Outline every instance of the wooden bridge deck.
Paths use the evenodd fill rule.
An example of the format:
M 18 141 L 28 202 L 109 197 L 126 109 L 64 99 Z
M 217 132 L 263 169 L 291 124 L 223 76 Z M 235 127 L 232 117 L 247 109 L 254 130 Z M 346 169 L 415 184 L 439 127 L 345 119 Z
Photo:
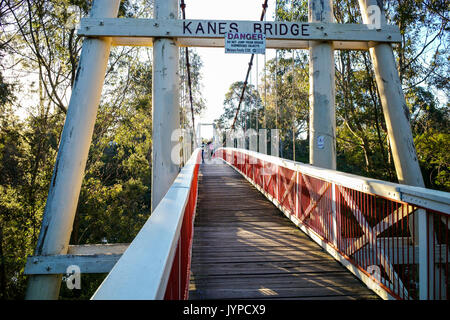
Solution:
M 298 229 L 271 203 L 255 188 L 238 173 L 226 164 L 202 164 L 199 175 L 199 196 L 194 228 L 194 240 L 192 253 L 191 277 L 189 299 L 332 299 L 377 299 L 378 297 L 361 282 Z

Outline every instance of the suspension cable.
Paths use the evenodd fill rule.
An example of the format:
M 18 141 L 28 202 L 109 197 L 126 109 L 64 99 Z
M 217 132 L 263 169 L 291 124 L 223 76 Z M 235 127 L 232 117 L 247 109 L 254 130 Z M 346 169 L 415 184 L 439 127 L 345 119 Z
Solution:
M 259 76 L 258 72 L 259 68 L 258 63 L 258 56 L 256 56 L 256 80 L 255 78 L 256 84 L 256 91 L 258 94 L 257 98 L 258 96 L 259 98 L 259 87 L 258 80 Z M 258 106 L 259 108 L 258 104 L 256 108 L 255 123 L 255 128 L 258 133 L 259 127 L 259 113 Z
M 276 142 L 278 146 L 282 136 L 281 129 L 278 122 L 278 115 L 279 111 L 278 102 L 278 49 L 276 49 L 275 62 L 275 129 L 278 129 L 279 134 L 277 136 L 278 141 L 276 141 Z M 278 1 L 276 1 L 275 17 L 275 21 L 278 21 Z M 278 148 L 278 154 L 275 156 L 279 157 L 280 155 L 280 148 Z M 273 143 L 272 139 L 270 143 Z M 283 151 L 281 149 L 281 155 Z
M 249 128 L 251 128 L 251 113 L 249 112 L 250 107 L 246 102 L 245 107 L 245 129 L 243 130 L 247 131 L 247 117 L 249 121 Z M 252 82 L 252 74 L 250 71 L 249 80 L 249 84 L 251 88 Z
M 247 72 L 242 91 L 240 97 L 239 103 L 236 112 L 231 129 L 234 130 L 236 121 L 239 113 L 242 101 L 243 101 L 244 95 L 247 85 L 248 78 L 253 64 L 254 54 L 252 54 L 250 60 Z M 262 6 L 263 8 L 260 19 L 260 21 L 263 21 L 266 13 L 266 10 L 268 6 L 267 2 L 269 0 L 265 0 Z
M 267 56 L 265 51 L 264 56 L 264 102 L 263 111 L 264 115 L 263 120 L 263 128 L 265 129 L 267 128 L 266 123 L 266 116 L 267 98 Z M 266 15 L 264 18 L 264 22 L 266 22 Z
M 296 109 L 295 98 L 295 88 L 296 84 L 295 79 L 296 81 L 295 70 L 295 60 L 294 62 L 295 56 L 295 51 L 296 50 L 292 49 L 292 97 L 292 102 L 294 110 L 292 111 L 293 117 L 292 122 L 293 120 L 292 126 L 293 138 L 292 136 L 293 142 L 293 161 L 295 161 L 295 154 L 296 130 L 295 125 L 296 115 L 297 107 Z
M 278 129 L 278 50 L 276 50 L 275 63 L 275 77 L 274 75 L 275 81 L 275 122 L 275 128 Z
M 292 135 L 293 143 L 293 161 L 297 160 L 296 159 L 296 154 L 295 156 L 296 150 L 295 144 L 296 142 L 296 127 L 295 129 L 296 112 L 297 110 L 295 102 L 295 88 L 296 84 L 295 79 L 296 81 L 295 72 L 295 49 L 292 49 L 292 85 L 292 100 L 294 111 L 293 109 L 292 129 L 293 137 Z M 291 0 L 291 9 L 290 7 L 291 15 L 291 22 L 295 21 L 294 20 L 294 3 L 293 5 L 294 0 Z
M 186 65 L 188 82 L 189 92 L 189 96 L 191 111 L 192 123 L 192 127 L 195 132 L 194 112 L 193 101 L 191 79 L 190 69 L 190 65 L 189 52 L 188 47 L 185 47 L 185 53 Z M 181 0 L 180 6 L 182 10 L 182 17 L 184 21 L 186 19 L 185 10 L 186 5 L 184 1 L 185 0 Z

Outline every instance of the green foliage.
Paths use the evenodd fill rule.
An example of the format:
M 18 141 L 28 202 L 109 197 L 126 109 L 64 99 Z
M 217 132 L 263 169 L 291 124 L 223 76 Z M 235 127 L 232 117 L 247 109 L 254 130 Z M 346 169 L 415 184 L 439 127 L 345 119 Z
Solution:
M 257 111 L 261 111 L 261 99 L 255 87 L 251 84 L 247 85 L 240 107 L 239 105 L 240 99 L 244 85 L 244 81 L 238 81 L 231 84 L 229 91 L 225 94 L 224 105 L 224 114 L 217 121 L 218 127 L 222 129 L 231 127 L 235 118 L 237 109 L 239 106 L 241 111 L 236 121 L 235 126 L 246 127 L 254 126 L 255 121 L 261 121 L 261 119 L 255 119 Z
M 294 54 L 289 50 L 280 52 L 278 58 L 267 62 L 267 77 L 261 80 L 259 88 L 251 84 L 247 85 L 239 115 L 236 121 L 236 128 L 254 128 L 278 128 L 280 132 L 280 154 L 286 158 L 293 159 L 292 141 L 294 136 L 296 141 L 296 160 L 307 161 L 307 145 L 305 139 L 308 123 L 308 66 L 306 54 Z M 244 82 L 239 81 L 231 84 L 224 100 L 224 112 L 220 118 L 216 120 L 217 127 L 223 130 L 230 128 L 235 116 Z M 269 151 L 270 149 L 270 133 L 268 137 Z
M 450 132 L 438 132 L 434 129 L 429 129 L 429 130 L 415 137 L 415 143 L 418 153 L 420 162 L 423 172 L 424 179 L 427 186 L 437 188 L 446 191 L 450 191 L 450 155 L 448 151 L 450 148 Z
M 30 117 L 25 121 L 21 121 L 10 111 L 3 114 L 3 120 L 0 126 L 0 183 L 0 244 L 2 248 L 2 265 L 0 277 L 4 279 L 4 285 L 0 293 L 3 298 L 22 298 L 26 280 L 23 274 L 23 270 L 27 255 L 31 255 L 36 242 L 45 201 L 45 195 L 48 189 L 48 184 L 50 180 L 53 160 L 57 147 L 54 128 L 61 124 L 61 118 L 56 117 L 44 119 L 40 117 Z
M 0 7 L 0 57 L 7 56 L 11 59 L 0 60 L 2 70 L 8 69 L 11 75 L 17 70 L 27 77 L 14 79 L 6 84 L 0 72 L 0 299 L 23 299 L 28 278 L 23 275 L 26 257 L 33 254 L 39 232 L 72 86 L 75 79 L 82 39 L 77 37 L 69 20 L 73 18 L 72 13 L 67 9 L 70 4 L 78 6 L 77 15 L 87 15 L 91 2 L 83 0 L 41 0 L 37 1 L 12 1 Z M 113 243 L 130 243 L 150 215 L 151 184 L 152 112 L 152 75 L 151 50 L 147 48 L 116 47 L 112 49 L 105 79 L 105 83 L 78 203 L 70 244 Z M 63 283 L 60 299 L 89 299 L 106 275 L 83 275 L 81 290 L 68 290 Z M 128 0 L 120 2 L 119 17 L 150 17 L 153 4 L 151 0 Z M 198 55 L 191 53 L 192 79 L 196 113 L 204 109 L 204 102 L 200 92 L 200 70 L 202 63 Z M 14 96 L 23 97 L 26 93 L 34 98 L 29 107 L 21 105 L 22 99 L 15 100 Z
M 203 66 L 203 63 L 200 57 L 197 53 L 194 48 L 189 48 L 189 58 L 191 82 L 192 97 L 193 101 L 194 114 L 200 114 L 206 107 L 206 103 L 201 93 L 203 88 L 201 83 L 202 79 L 202 75 L 200 71 Z M 181 103 L 184 111 L 181 118 L 181 123 L 192 127 L 190 118 L 191 120 L 190 100 L 188 82 L 188 77 L 186 67 L 185 48 L 181 48 L 180 59 L 180 67 L 181 71 L 180 78 L 180 82 L 182 85 Z
M 0 58 L 6 56 L 13 59 L 0 59 L 0 299 L 21 299 L 24 295 L 27 279 L 23 274 L 26 258 L 33 253 L 40 227 L 71 90 L 75 79 L 82 39 L 77 36 L 70 22 L 75 16 L 67 9 L 71 4 L 78 7 L 75 19 L 87 15 L 91 2 L 84 0 L 44 0 L 32 1 L 3 1 L 0 10 Z M 124 47 L 112 49 L 91 147 L 88 158 L 70 244 L 130 242 L 150 214 L 152 76 L 151 55 L 149 49 Z M 389 22 L 398 25 L 402 33 L 402 43 L 394 47 L 400 75 L 411 116 L 411 124 L 420 163 L 427 187 L 450 191 L 449 155 L 450 141 L 448 42 L 448 3 L 444 1 L 388 0 L 386 6 Z M 397 181 L 379 96 L 368 53 L 340 51 L 336 53 L 336 101 L 338 170 L 391 181 Z M 308 163 L 309 107 L 309 69 L 307 53 L 280 49 L 276 59 L 268 61 L 266 77 L 259 88 L 248 85 L 237 121 L 237 127 L 280 128 L 281 156 Z M 277 20 L 292 21 L 307 21 L 307 0 L 278 0 Z M 224 100 L 224 115 L 217 120 L 218 128 L 229 128 L 234 117 L 243 83 L 234 82 Z M 206 106 L 201 94 L 201 58 L 191 49 L 190 58 L 195 113 L 199 112 Z M 71 291 L 62 286 L 61 299 L 88 299 L 106 275 L 82 275 L 82 291 Z M 335 0 L 335 17 L 338 23 L 361 23 L 357 0 Z M 119 17 L 149 17 L 153 6 L 152 0 L 126 0 L 121 2 Z M 190 109 L 187 92 L 184 86 L 181 117 L 183 125 L 189 125 Z M 25 93 L 35 98 L 27 110 L 22 103 Z M 183 84 L 187 75 L 181 71 Z M 181 69 L 186 68 L 181 58 Z M 13 73 L 16 67 L 22 73 Z
M 394 53 L 398 63 L 400 77 L 411 116 L 411 125 L 419 159 L 427 187 L 448 191 L 449 160 L 445 152 L 448 148 L 449 118 L 449 73 L 448 6 L 445 1 L 388 0 L 385 6 L 388 23 L 398 25 L 402 35 L 402 44 L 394 46 Z M 397 182 L 394 164 L 380 98 L 369 52 L 345 51 L 335 51 L 336 77 L 336 124 L 337 168 L 342 171 L 389 181 Z M 298 50 L 293 54 L 288 50 L 278 50 L 276 58 L 267 62 L 266 67 L 267 76 L 261 80 L 261 86 L 257 89 L 262 101 L 262 106 L 258 113 L 259 127 L 276 128 L 280 129 L 280 156 L 289 159 L 294 159 L 293 151 L 295 145 L 295 160 L 309 163 L 309 67 L 307 54 Z M 276 20 L 289 21 L 308 21 L 307 1 L 277 0 Z M 362 23 L 358 0 L 340 0 L 334 2 L 334 15 L 337 23 Z M 232 84 L 224 102 L 225 112 L 217 122 L 226 128 L 226 122 L 236 111 L 236 104 L 230 104 L 228 98 L 239 82 Z M 241 119 L 246 117 L 243 109 L 238 119 L 238 126 L 244 129 L 245 123 Z

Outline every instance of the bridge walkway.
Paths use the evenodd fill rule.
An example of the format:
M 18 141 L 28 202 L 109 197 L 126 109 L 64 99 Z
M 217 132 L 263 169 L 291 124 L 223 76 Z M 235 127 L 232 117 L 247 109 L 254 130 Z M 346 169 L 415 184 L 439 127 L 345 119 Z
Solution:
M 195 221 L 189 294 L 189 299 L 336 299 L 345 300 L 378 299 L 378 296 L 374 293 L 297 228 L 269 201 L 252 185 L 231 167 L 224 164 L 202 164 L 200 169 L 197 210 Z

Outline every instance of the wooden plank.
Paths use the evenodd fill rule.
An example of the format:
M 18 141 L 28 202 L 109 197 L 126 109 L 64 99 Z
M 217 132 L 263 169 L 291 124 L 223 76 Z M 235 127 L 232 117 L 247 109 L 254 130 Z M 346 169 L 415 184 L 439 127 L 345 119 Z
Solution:
M 336 300 L 343 301 L 347 301 L 370 300 L 378 300 L 377 296 L 361 294 L 360 295 L 344 296 L 336 295 L 338 296 L 323 296 L 315 297 L 317 296 L 305 297 L 269 297 L 259 298 L 259 300 L 289 300 L 302 301 L 321 300 L 332 301 Z M 244 298 L 242 299 L 238 299 L 241 300 L 255 300 L 252 298 Z
M 283 227 L 281 228 L 286 228 L 290 227 L 287 222 L 283 223 L 278 223 L 277 219 L 273 219 L 276 221 L 271 220 L 267 221 L 263 221 L 259 223 L 258 224 L 258 221 L 251 222 L 253 221 L 247 222 L 235 222 L 234 226 L 232 227 L 237 228 L 245 228 L 252 227 L 267 228 L 271 228 L 275 227 L 278 228 Z M 196 226 L 196 230 L 200 231 L 205 230 L 223 230 L 223 226 L 227 224 L 221 223 L 224 225 L 219 225 L 220 221 L 216 220 L 214 224 L 215 225 L 209 224 L 204 224 L 204 226 L 202 226 L 200 222 L 203 220 L 200 218 L 198 219 L 199 223 L 200 224 Z M 272 216 L 267 216 L 270 217 Z
M 226 246 L 233 246 L 231 245 L 239 246 L 252 246 L 254 247 L 271 245 L 272 246 L 289 245 L 301 249 L 303 245 L 307 245 L 300 242 L 294 237 L 290 239 L 289 238 L 285 239 L 270 239 L 262 237 L 257 237 L 245 239 L 244 238 L 240 239 L 233 239 L 232 237 L 220 239 L 216 238 L 203 239 L 201 238 L 194 238 L 194 242 L 199 244 L 204 243 L 208 243 Z
M 263 274 L 255 275 L 250 275 L 244 278 L 230 275 L 214 276 L 198 276 L 200 277 L 191 276 L 191 287 L 194 288 L 199 285 L 205 286 L 211 288 L 234 288 L 238 285 L 244 285 L 248 288 L 258 288 L 262 285 L 266 286 L 273 285 L 278 285 L 282 284 L 288 287 L 304 287 L 327 286 L 334 286 L 347 285 L 353 282 L 354 276 L 344 271 L 340 272 L 330 273 L 326 275 L 321 273 L 283 274 L 276 277 L 272 275 Z
M 78 36 L 99 37 L 124 37 L 128 45 L 153 45 L 149 39 L 156 37 L 169 37 L 183 39 L 191 39 L 190 43 L 184 43 L 192 46 L 201 43 L 192 41 L 194 39 L 201 39 L 204 46 L 223 47 L 226 33 L 262 33 L 266 35 L 266 45 L 275 40 L 287 42 L 292 41 L 301 43 L 290 46 L 304 46 L 305 42 L 312 41 L 362 42 L 378 42 L 397 43 L 401 41 L 401 37 L 398 27 L 394 25 L 385 25 L 381 30 L 371 30 L 366 25 L 358 24 L 312 23 L 269 21 L 264 22 L 256 21 L 208 20 L 167 20 L 145 19 L 119 18 L 98 19 L 94 18 L 83 18 L 77 31 Z M 116 40 L 115 44 L 121 43 Z M 136 43 L 133 38 L 137 38 Z
M 267 246 L 278 247 L 282 245 L 290 248 L 294 248 L 300 250 L 306 247 L 306 243 L 305 245 L 290 243 L 282 243 L 273 241 L 269 242 L 248 241 L 232 242 L 227 241 L 227 242 L 216 241 L 212 242 L 207 240 L 203 241 L 197 239 L 193 242 L 195 246 L 216 246 L 219 251 L 223 248 L 223 249 L 232 247 L 233 248 L 238 248 L 241 250 L 245 248 L 252 248 L 256 250 L 262 246 Z
M 199 177 L 199 199 L 195 221 L 191 268 L 190 298 L 223 299 L 247 299 L 251 298 L 264 299 L 327 299 L 338 297 L 345 299 L 377 299 L 376 295 L 359 282 L 356 278 L 291 223 L 279 210 L 266 200 L 260 202 L 261 194 L 229 166 L 221 165 L 202 165 Z M 239 183 L 223 183 L 230 177 L 239 180 Z M 218 171 L 222 174 L 221 178 L 214 178 Z M 228 199 L 228 194 L 239 195 Z M 242 201 L 249 205 L 242 205 L 236 201 Z M 234 191 L 239 187 L 239 193 Z M 241 190 L 246 190 L 244 195 Z
M 275 217 L 283 217 L 275 206 L 268 207 L 264 207 L 264 211 L 260 206 L 254 209 L 246 209 L 230 208 L 230 210 L 221 210 L 214 207 L 214 211 L 211 211 L 211 207 L 206 206 L 204 210 L 208 213 L 205 215 L 197 215 L 201 218 L 212 218 L 216 217 L 218 218 L 226 214 L 234 215 L 236 216 L 240 215 L 251 216 L 261 216 L 261 214 L 266 214 Z
M 279 287 L 266 288 L 262 286 L 261 288 L 257 289 L 238 288 L 222 289 L 199 289 L 190 291 L 189 294 L 190 299 L 240 299 L 247 298 L 245 299 L 280 298 L 295 298 L 314 297 L 317 299 L 322 299 L 323 297 L 332 296 L 336 297 L 349 296 L 368 295 L 366 288 L 353 286 L 346 287 L 342 286 L 334 287 L 295 288 L 277 288 Z
M 217 264 L 195 263 L 197 262 L 192 263 L 192 270 L 193 270 L 204 275 L 238 275 L 242 276 L 256 274 L 273 274 L 273 275 L 289 273 L 318 273 L 339 272 L 344 270 L 341 265 L 327 261 L 326 262 L 322 261 L 300 261 L 285 261 L 257 262 L 247 263 L 249 262 L 237 263 Z
M 272 241 L 279 241 L 281 245 L 281 243 L 285 241 L 292 241 L 295 243 L 299 243 L 298 235 L 296 231 L 288 230 L 285 228 L 281 228 L 260 229 L 252 231 L 248 231 L 241 228 L 239 228 L 235 231 L 224 231 L 220 230 L 215 232 L 200 231 L 199 234 L 202 239 L 208 240 L 212 240 L 216 239 L 220 236 L 220 240 L 238 241 L 245 240 L 251 240 L 255 239 L 263 241 L 263 240 Z M 270 239 L 270 234 L 276 232 L 284 233 L 283 236 L 276 239 Z
M 285 224 L 281 217 L 274 217 L 269 215 L 265 216 L 261 215 L 262 216 L 244 216 L 237 215 L 233 216 L 225 216 L 212 219 L 210 218 L 199 218 L 198 220 L 199 224 L 204 223 L 208 223 L 208 226 L 215 225 L 213 226 L 219 227 L 223 224 L 228 224 L 233 221 L 235 227 L 240 227 L 242 226 L 249 227 L 253 225 L 259 221 L 266 223 L 274 222 L 278 222 L 284 224 Z
M 248 262 L 255 263 L 263 263 L 268 262 L 275 263 L 280 263 L 289 260 L 287 261 L 302 263 L 302 262 L 323 261 L 324 257 L 326 257 L 326 253 L 313 254 L 310 252 L 307 253 L 303 252 L 298 254 L 290 253 L 288 257 L 278 254 L 269 253 L 265 254 L 251 255 L 250 254 L 243 256 L 236 254 L 238 252 L 231 252 L 234 254 L 227 255 L 223 255 L 216 257 L 212 256 L 210 252 L 199 255 L 195 258 L 195 263 L 200 264 L 208 264 L 213 263 L 217 265 L 219 264 L 240 263 Z
M 227 254 L 227 252 L 243 252 L 241 253 L 249 252 L 247 253 L 254 252 L 260 252 L 264 253 L 277 252 L 283 253 L 283 252 L 292 250 L 297 251 L 301 249 L 304 251 L 315 251 L 319 250 L 315 247 L 309 247 L 305 246 L 300 248 L 298 247 L 287 245 L 268 245 L 266 246 L 258 246 L 257 249 L 259 250 L 255 250 L 256 246 L 230 246 L 221 248 L 219 252 L 223 252 L 223 254 Z M 203 245 L 196 244 L 195 248 L 197 253 L 206 252 L 211 253 L 218 252 L 217 247 L 206 244 L 202 246 Z
M 278 39 L 274 40 L 270 39 L 266 41 L 266 49 L 309 49 L 311 46 L 310 41 L 304 40 L 288 40 Z M 182 47 L 215 47 L 224 48 L 224 39 L 213 39 L 191 38 L 178 38 L 177 41 L 178 45 Z M 369 50 L 369 44 L 364 41 L 332 41 L 334 50 Z M 113 39 L 113 45 L 129 45 L 148 46 L 152 46 L 152 38 L 135 38 L 119 37 Z
M 82 273 L 108 273 L 116 263 L 123 253 L 128 248 L 129 244 L 123 243 L 118 244 L 97 244 L 75 245 L 69 245 L 68 254 L 64 255 L 31 256 L 27 258 L 24 274 L 28 275 L 35 274 L 65 274 L 68 267 L 72 265 L 77 265 Z
M 221 234 L 219 232 L 215 233 L 209 233 L 205 235 L 205 233 L 200 233 L 199 235 L 201 238 L 193 240 L 199 243 L 206 241 L 211 242 L 216 242 L 220 245 L 221 242 L 232 244 L 238 244 L 243 242 L 248 243 L 273 243 L 281 245 L 286 245 L 286 244 L 302 246 L 295 234 L 290 236 L 285 235 L 282 239 L 272 240 L 267 238 L 267 236 L 259 235 L 255 233 L 244 236 L 240 233 L 230 233 Z M 274 232 L 274 230 L 270 230 L 270 231 Z M 220 239 L 216 238 L 220 237 Z M 238 239 L 236 240 L 236 236 Z
M 31 256 L 27 260 L 24 273 L 25 275 L 48 274 L 65 274 L 69 266 L 74 265 L 79 267 L 81 273 L 109 273 L 122 255 L 118 254 L 90 255 L 72 255 L 68 254 L 66 255 Z
M 74 245 L 69 245 L 68 254 L 77 255 L 83 255 L 106 254 L 122 254 L 128 248 L 129 244 L 127 243 L 119 243 L 115 244 L 96 244 Z
M 292 230 L 291 226 L 285 225 L 279 225 L 275 223 L 271 222 L 266 222 L 263 228 L 257 226 L 257 222 L 249 223 L 244 223 L 240 225 L 235 225 L 226 231 L 235 234 L 238 232 L 250 232 L 245 230 L 250 227 L 257 228 L 262 231 L 271 232 L 276 231 L 290 233 L 297 235 L 297 232 Z M 210 234 L 213 236 L 219 232 L 223 232 L 223 227 L 216 227 L 218 226 L 211 227 L 209 224 L 205 224 L 205 226 L 197 226 L 196 234 L 200 234 L 206 236 Z

